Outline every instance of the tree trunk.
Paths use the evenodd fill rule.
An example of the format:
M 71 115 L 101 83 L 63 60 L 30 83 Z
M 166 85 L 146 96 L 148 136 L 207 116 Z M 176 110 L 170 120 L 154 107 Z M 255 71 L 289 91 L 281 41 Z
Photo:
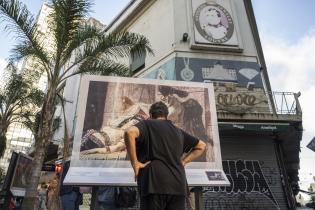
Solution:
M 37 134 L 38 140 L 35 144 L 35 151 L 32 170 L 31 173 L 31 177 L 29 178 L 29 182 L 27 187 L 26 192 L 22 205 L 22 210 L 37 210 L 36 206 L 38 198 L 37 188 L 41 173 L 41 169 L 43 164 L 47 148 L 48 148 L 52 135 L 52 126 L 55 108 L 56 88 L 52 87 L 48 88 L 47 97 L 42 109 L 42 113 L 41 120 Z
M 6 139 L 7 141 L 6 136 L 6 132 L 2 132 L 0 129 L 0 158 L 2 158 L 5 152 L 6 146 Z
M 8 127 L 6 123 L 5 122 L 1 122 L 0 120 L 0 158 L 2 158 L 5 152 L 6 146 L 6 139 L 7 141 L 6 135 Z

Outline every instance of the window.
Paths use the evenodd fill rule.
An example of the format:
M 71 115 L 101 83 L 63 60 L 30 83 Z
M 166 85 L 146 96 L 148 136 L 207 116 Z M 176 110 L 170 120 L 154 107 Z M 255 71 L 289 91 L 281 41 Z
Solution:
M 141 70 L 144 69 L 145 65 L 145 60 L 146 56 L 142 55 L 142 56 L 137 55 L 132 59 L 130 59 L 130 65 L 131 73 L 132 75 Z

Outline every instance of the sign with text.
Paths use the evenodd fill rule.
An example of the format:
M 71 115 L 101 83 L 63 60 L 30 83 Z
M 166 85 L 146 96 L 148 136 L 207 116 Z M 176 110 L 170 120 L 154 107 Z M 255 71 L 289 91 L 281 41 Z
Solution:
M 266 124 L 260 123 L 245 123 L 223 122 L 219 124 L 219 130 L 224 132 L 225 131 L 237 130 L 240 131 L 246 131 L 265 132 L 288 132 L 290 127 L 291 126 L 287 123 L 273 123 L 275 124 L 270 123 Z
M 168 119 L 180 128 L 204 141 L 207 145 L 206 152 L 195 162 L 190 163 L 186 168 L 186 172 L 189 186 L 229 185 L 229 183 L 222 169 L 221 157 L 217 123 L 216 110 L 214 99 L 214 93 L 212 84 L 206 83 L 196 83 L 132 78 L 91 76 L 82 76 L 77 113 L 78 117 L 74 139 L 74 144 L 69 171 L 65 179 L 65 184 L 78 185 L 94 185 L 131 186 L 135 185 L 133 172 L 127 154 L 123 136 L 126 129 L 142 120 L 146 120 L 149 116 L 149 106 L 158 101 L 163 101 L 169 108 L 169 114 Z
M 32 163 L 33 159 L 30 157 L 22 153 L 19 153 L 15 167 L 13 176 L 10 189 L 14 196 L 24 196 L 28 182 L 31 176 Z
M 315 152 L 315 138 L 313 138 L 309 144 L 307 146 L 308 148 Z

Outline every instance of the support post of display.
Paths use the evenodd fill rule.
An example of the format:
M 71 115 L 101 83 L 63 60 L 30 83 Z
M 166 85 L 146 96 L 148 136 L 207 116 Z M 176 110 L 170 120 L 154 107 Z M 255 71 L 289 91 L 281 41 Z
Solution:
M 194 188 L 195 200 L 195 210 L 202 210 L 206 209 L 204 207 L 204 203 L 202 195 L 202 187 L 196 187 Z

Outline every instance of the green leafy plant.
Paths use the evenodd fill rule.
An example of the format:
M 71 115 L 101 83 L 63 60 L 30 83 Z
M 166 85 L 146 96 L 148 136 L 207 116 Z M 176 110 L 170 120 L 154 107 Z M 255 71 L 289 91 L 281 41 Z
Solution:
M 27 59 L 32 61 L 31 69 L 35 72 L 44 73 L 47 77 L 47 88 L 40 114 L 35 151 L 35 157 L 32 169 L 32 173 L 23 203 L 22 209 L 29 210 L 35 208 L 36 194 L 41 170 L 46 150 L 52 137 L 53 131 L 53 122 L 55 111 L 55 104 L 57 99 L 57 95 L 61 93 L 67 79 L 74 75 L 88 73 L 93 74 L 130 76 L 129 68 L 120 61 L 153 52 L 148 41 L 144 36 L 133 33 L 125 32 L 116 32 L 109 34 L 105 34 L 103 30 L 94 25 L 86 24 L 85 20 L 91 8 L 91 0 L 51 0 L 50 5 L 51 11 L 48 22 L 49 34 L 42 34 L 36 21 L 25 5 L 18 0 L 0 0 L 0 19 L 6 25 L 5 29 L 15 35 L 18 43 L 12 50 L 11 60 L 16 61 Z M 46 40 L 52 40 L 48 47 Z
M 43 97 L 44 96 L 42 91 L 32 85 L 31 77 L 26 76 L 24 72 L 18 73 L 17 68 L 13 64 L 9 64 L 6 70 L 6 76 L 4 84 L 0 88 L 0 157 L 2 157 L 6 148 L 6 134 L 9 127 L 12 123 L 23 123 L 26 119 L 31 117 L 33 114 L 32 112 L 37 109 L 42 105 Z

